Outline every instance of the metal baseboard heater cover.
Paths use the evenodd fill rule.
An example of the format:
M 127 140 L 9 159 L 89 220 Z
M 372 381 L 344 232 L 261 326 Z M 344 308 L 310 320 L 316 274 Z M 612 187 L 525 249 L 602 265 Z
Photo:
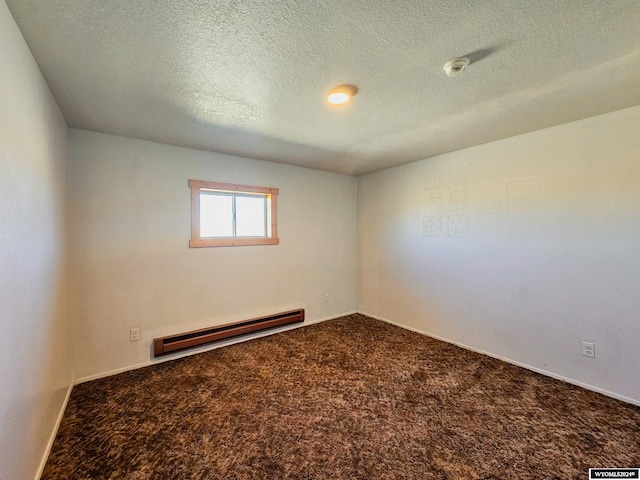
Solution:
M 297 309 L 261 317 L 213 327 L 196 330 L 175 335 L 167 336 L 154 339 L 154 356 L 160 356 L 175 352 L 208 344 L 225 339 L 289 324 L 304 322 L 305 317 L 305 313 L 304 309 Z

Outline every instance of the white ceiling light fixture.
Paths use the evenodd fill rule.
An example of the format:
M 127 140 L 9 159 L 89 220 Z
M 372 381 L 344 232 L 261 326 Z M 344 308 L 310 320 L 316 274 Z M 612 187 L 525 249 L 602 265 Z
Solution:
M 455 77 L 461 74 L 466 68 L 470 63 L 470 59 L 467 57 L 460 57 L 449 61 L 443 66 L 443 70 L 445 71 L 447 75 L 451 77 Z
M 352 97 L 357 93 L 358 89 L 352 85 L 344 84 L 333 88 L 328 93 L 326 98 L 327 102 L 333 105 L 343 105 L 349 102 Z

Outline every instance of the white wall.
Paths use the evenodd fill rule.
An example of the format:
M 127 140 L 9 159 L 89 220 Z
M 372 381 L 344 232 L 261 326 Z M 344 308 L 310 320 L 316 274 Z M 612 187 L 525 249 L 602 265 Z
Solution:
M 424 160 L 361 177 L 358 183 L 359 310 L 437 336 L 640 402 L 640 164 L 640 106 Z M 581 356 L 581 340 L 596 342 L 596 359 Z
M 0 305 L 0 479 L 21 480 L 34 477 L 48 449 L 49 442 L 72 381 L 72 363 L 69 325 L 67 311 L 64 250 L 64 171 L 66 155 L 66 124 L 35 62 L 4 1 L 0 1 Z
M 70 157 L 69 196 L 73 221 L 71 230 L 72 278 L 74 289 L 74 313 L 78 320 L 75 331 L 76 353 L 76 376 L 80 379 L 151 361 L 151 344 L 154 337 L 240 320 L 303 306 L 310 321 L 354 311 L 356 302 L 356 179 L 349 176 L 150 142 L 71 129 L 69 133 Z M 279 245 L 201 248 L 189 248 L 190 226 L 190 178 L 279 188 L 278 209 Z M 128 340 L 131 327 L 141 327 L 142 340 L 133 344 Z M 330 293 L 330 303 L 323 303 L 324 292 Z

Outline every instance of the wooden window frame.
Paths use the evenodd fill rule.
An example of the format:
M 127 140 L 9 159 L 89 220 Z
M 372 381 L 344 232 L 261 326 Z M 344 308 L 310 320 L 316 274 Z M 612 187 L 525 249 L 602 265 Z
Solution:
M 279 188 L 253 186 L 197 180 L 190 179 L 188 183 L 191 190 L 191 238 L 188 245 L 193 248 L 206 247 L 217 247 L 263 245 L 275 245 L 279 244 L 277 229 L 277 199 L 279 192 Z M 267 237 L 209 237 L 201 238 L 200 233 L 200 196 L 201 190 L 214 190 L 222 193 L 251 194 L 259 194 L 266 196 L 267 206 Z

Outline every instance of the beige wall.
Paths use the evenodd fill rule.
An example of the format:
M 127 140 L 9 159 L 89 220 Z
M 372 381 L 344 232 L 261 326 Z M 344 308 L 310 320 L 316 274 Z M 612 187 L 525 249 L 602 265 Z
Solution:
M 432 158 L 361 177 L 358 183 L 359 310 L 425 332 L 487 352 L 640 403 L 640 274 L 640 106 Z M 581 356 L 581 340 L 596 342 L 596 359 Z
M 152 359 L 150 345 L 154 337 L 230 322 L 299 307 L 305 308 L 308 320 L 313 321 L 356 310 L 356 179 L 350 176 L 79 130 L 69 130 L 70 158 L 69 194 L 73 221 L 71 239 L 75 313 L 76 377 L 80 379 L 148 362 Z M 190 178 L 279 188 L 278 209 L 279 246 L 189 248 L 190 224 L 190 190 L 187 183 Z M 141 327 L 142 341 L 133 343 L 128 340 L 131 327 Z M 323 303 L 323 293 L 330 293 L 330 303 Z
M 32 56 L 4 2 L 0 1 L 0 290 L 0 478 L 10 480 L 34 479 L 45 454 L 72 380 L 71 348 L 65 286 L 64 255 L 64 170 L 66 155 L 66 124 Z

